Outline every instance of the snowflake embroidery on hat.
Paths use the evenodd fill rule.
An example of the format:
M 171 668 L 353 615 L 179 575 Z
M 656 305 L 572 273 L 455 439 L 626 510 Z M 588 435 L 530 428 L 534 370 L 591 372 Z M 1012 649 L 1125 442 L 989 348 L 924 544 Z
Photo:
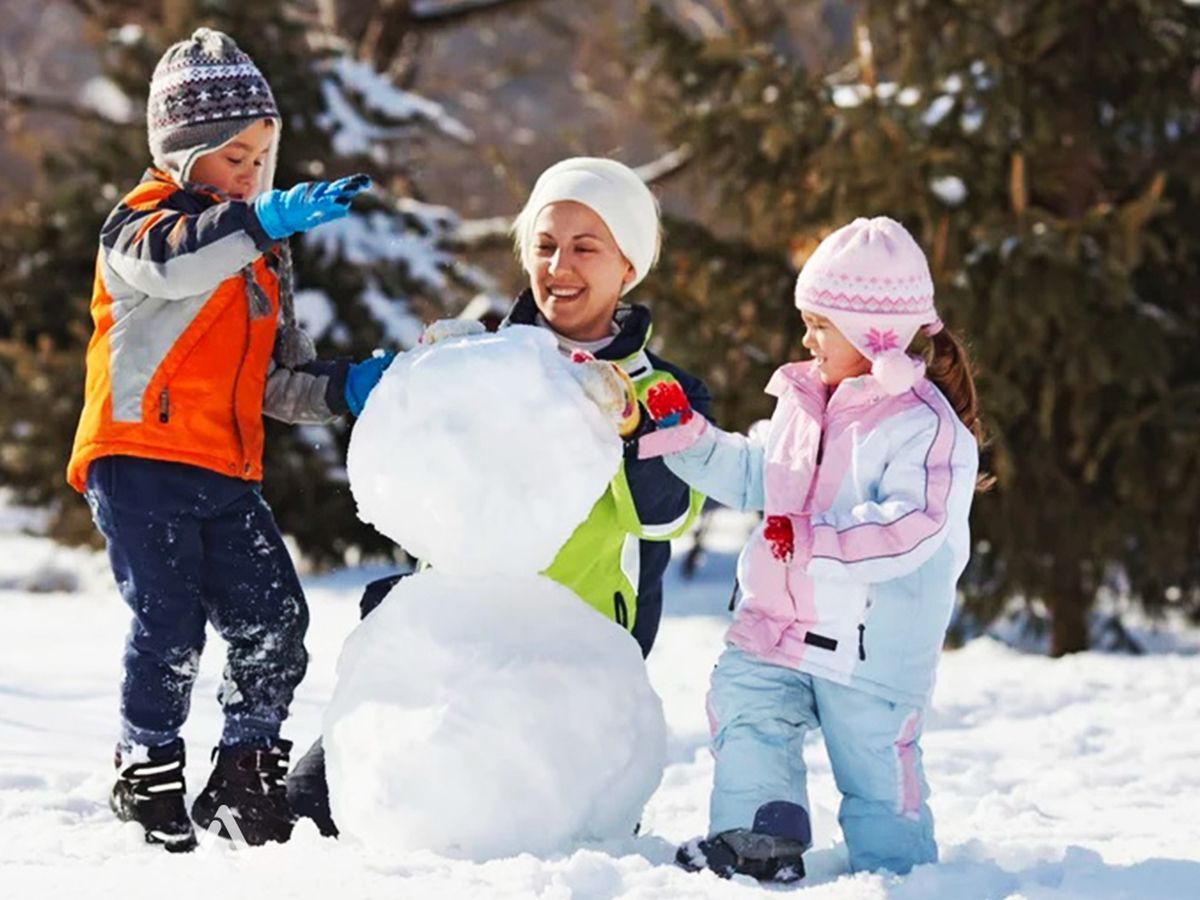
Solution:
M 898 339 L 894 331 L 890 329 L 881 332 L 874 328 L 870 328 L 865 336 L 865 341 L 871 353 L 877 355 L 889 350 L 898 348 Z

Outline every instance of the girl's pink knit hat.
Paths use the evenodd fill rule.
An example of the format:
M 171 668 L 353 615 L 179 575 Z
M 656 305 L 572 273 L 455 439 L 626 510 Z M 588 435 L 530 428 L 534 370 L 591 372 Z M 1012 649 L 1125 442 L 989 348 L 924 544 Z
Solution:
M 933 286 L 926 257 L 907 229 L 888 217 L 860 218 L 825 237 L 801 270 L 795 289 L 796 307 L 828 318 L 872 364 L 871 373 L 887 393 L 897 395 L 911 388 L 923 365 L 904 352 L 919 328 L 932 336 L 942 327 L 933 302 Z

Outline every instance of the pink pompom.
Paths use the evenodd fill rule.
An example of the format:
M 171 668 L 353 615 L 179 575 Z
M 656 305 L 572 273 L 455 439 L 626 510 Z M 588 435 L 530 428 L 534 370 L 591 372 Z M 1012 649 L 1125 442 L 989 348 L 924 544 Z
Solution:
M 913 360 L 903 350 L 891 349 L 877 356 L 872 365 L 872 374 L 885 392 L 891 395 L 899 395 L 912 388 L 915 383 L 917 371 Z

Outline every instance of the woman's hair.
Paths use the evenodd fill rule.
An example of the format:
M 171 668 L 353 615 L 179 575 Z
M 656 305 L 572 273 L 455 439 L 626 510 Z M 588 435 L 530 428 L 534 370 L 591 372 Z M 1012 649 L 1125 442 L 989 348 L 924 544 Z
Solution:
M 948 400 L 962 422 L 972 433 L 981 448 L 986 444 L 986 433 L 978 413 L 978 403 L 972 365 L 965 346 L 948 328 L 943 328 L 927 340 L 928 344 L 923 355 L 927 362 L 926 377 L 933 382 Z M 981 472 L 977 480 L 976 490 L 980 492 L 988 490 L 995 482 L 994 476 L 989 473 Z
M 510 230 L 513 239 L 516 256 L 523 269 L 527 264 L 526 252 L 532 242 L 536 217 L 540 209 L 532 209 L 532 194 L 527 200 L 520 212 L 513 221 Z

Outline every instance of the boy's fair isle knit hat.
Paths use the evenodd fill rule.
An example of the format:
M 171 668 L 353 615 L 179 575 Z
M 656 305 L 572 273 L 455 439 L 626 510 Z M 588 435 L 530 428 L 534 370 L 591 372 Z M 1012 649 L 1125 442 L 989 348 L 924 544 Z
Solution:
M 592 157 L 576 157 L 560 161 L 544 171 L 535 183 L 528 201 L 514 223 L 514 233 L 521 260 L 525 262 L 533 242 L 535 220 L 542 209 L 555 202 L 574 201 L 589 207 L 604 221 L 621 252 L 634 268 L 636 276 L 621 291 L 625 294 L 643 280 L 657 260 L 660 244 L 658 205 L 652 193 L 640 177 L 629 167 L 615 160 Z
M 271 187 L 281 119 L 269 86 L 258 68 L 230 37 L 216 30 L 200 27 L 189 38 L 170 47 L 157 64 L 151 80 L 147 112 L 149 145 L 155 166 L 175 176 L 181 184 L 189 180 L 192 166 L 198 157 L 221 147 L 254 122 L 261 119 L 272 119 L 276 126 L 273 144 L 264 168 L 263 189 Z
M 933 302 L 933 285 L 926 257 L 908 231 L 899 223 L 887 217 L 859 218 L 826 237 L 803 266 L 796 283 L 795 300 L 797 308 L 828 318 L 865 357 L 872 361 L 872 374 L 888 394 L 902 394 L 914 385 L 920 365 L 905 352 L 919 328 L 924 328 L 927 334 L 935 334 L 942 326 Z

